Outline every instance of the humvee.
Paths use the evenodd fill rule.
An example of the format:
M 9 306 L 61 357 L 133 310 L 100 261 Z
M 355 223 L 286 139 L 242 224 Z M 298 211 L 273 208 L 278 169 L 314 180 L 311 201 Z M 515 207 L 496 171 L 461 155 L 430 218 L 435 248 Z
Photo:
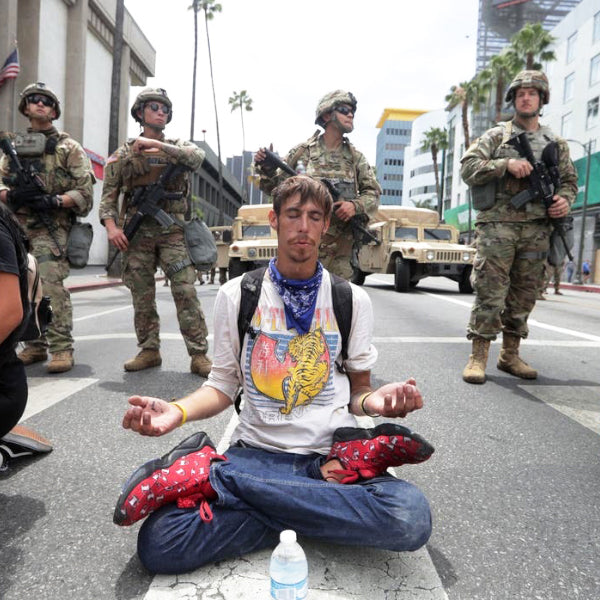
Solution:
M 470 278 L 474 257 L 476 252 L 474 248 L 458 244 L 458 231 L 451 225 L 440 224 L 438 213 L 433 210 L 395 205 L 381 205 L 374 221 L 368 227 L 379 242 L 370 240 L 362 246 L 358 254 L 358 267 L 353 268 L 352 282 L 359 285 L 363 284 L 367 275 L 374 273 L 394 273 L 394 287 L 397 292 L 407 292 L 418 284 L 421 279 L 431 276 L 444 276 L 457 282 L 461 293 L 473 293 Z
M 268 218 L 269 212 L 272 208 L 272 204 L 241 205 L 232 227 L 232 242 L 228 249 L 229 265 L 229 279 L 234 278 L 263 264 L 267 264 L 269 260 L 277 255 L 277 234 L 270 226 Z

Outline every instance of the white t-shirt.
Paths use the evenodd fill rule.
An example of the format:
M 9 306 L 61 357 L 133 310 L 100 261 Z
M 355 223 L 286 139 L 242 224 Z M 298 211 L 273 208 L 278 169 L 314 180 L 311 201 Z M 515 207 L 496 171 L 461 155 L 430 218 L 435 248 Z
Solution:
M 311 331 L 300 337 L 295 329 L 287 330 L 283 302 L 266 271 L 257 308 L 250 327 L 257 335 L 246 334 L 240 361 L 237 323 L 241 293 L 241 276 L 229 281 L 220 288 L 215 301 L 213 367 L 205 384 L 222 391 L 234 401 L 240 385 L 243 385 L 244 401 L 239 423 L 232 435 L 232 443 L 241 440 L 250 445 L 268 450 L 304 454 L 315 452 L 327 455 L 331 447 L 333 432 L 340 427 L 357 425 L 354 416 L 348 412 L 350 385 L 346 375 L 339 373 L 335 365 L 336 360 L 341 361 L 341 338 L 333 310 L 330 274 L 323 268 L 322 284 L 318 293 Z M 370 299 L 364 290 L 351 284 L 353 301 L 352 323 L 348 343 L 348 359 L 343 363 L 348 371 L 368 371 L 373 369 L 378 353 L 371 343 L 373 315 Z

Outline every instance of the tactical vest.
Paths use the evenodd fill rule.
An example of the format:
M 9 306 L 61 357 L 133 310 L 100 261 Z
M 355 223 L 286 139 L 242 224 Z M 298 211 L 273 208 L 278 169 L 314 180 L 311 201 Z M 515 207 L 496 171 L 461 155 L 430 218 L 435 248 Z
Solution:
M 499 180 L 496 195 L 496 202 L 494 206 L 478 215 L 478 221 L 509 220 L 510 215 L 517 216 L 517 220 L 532 220 L 543 219 L 547 217 L 546 209 L 541 200 L 534 200 L 527 203 L 524 208 L 518 210 L 513 208 L 510 202 L 513 196 L 530 187 L 530 183 L 528 177 L 517 179 L 507 171 Z M 511 121 L 499 124 L 503 129 L 503 134 L 500 144 L 492 155 L 493 159 L 503 158 L 524 159 L 513 146 L 507 143 L 510 138 L 524 131 Z M 543 150 L 549 143 L 557 139 L 549 127 L 542 125 L 535 131 L 527 131 L 526 134 L 531 146 L 536 161 L 541 160 Z
M 172 163 L 172 158 L 162 150 L 145 150 L 138 154 L 130 152 L 123 161 L 123 170 L 122 170 L 124 189 L 132 194 L 137 188 L 147 186 L 156 183 L 167 166 Z M 165 191 L 180 193 L 182 198 L 161 201 L 161 206 L 166 212 L 174 214 L 185 214 L 187 207 L 188 177 L 186 173 L 181 173 L 165 184 Z

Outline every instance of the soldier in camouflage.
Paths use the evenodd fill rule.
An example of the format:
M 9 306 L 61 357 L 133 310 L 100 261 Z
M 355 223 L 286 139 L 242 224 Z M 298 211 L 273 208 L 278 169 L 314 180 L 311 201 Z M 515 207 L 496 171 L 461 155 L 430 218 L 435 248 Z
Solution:
M 86 216 L 92 208 L 94 177 L 90 161 L 81 145 L 66 133 L 58 131 L 51 123 L 61 115 L 60 103 L 53 91 L 40 81 L 27 86 L 20 95 L 19 110 L 31 122 L 26 134 L 14 135 L 15 149 L 23 166 L 37 172 L 46 194 L 20 190 L 10 184 L 10 163 L 5 155 L 0 161 L 0 200 L 13 208 L 30 241 L 32 254 L 37 258 L 44 294 L 50 297 L 54 316 L 46 337 L 28 343 L 19 356 L 25 365 L 47 360 L 49 350 L 52 357 L 46 368 L 49 373 L 66 372 L 73 367 L 72 307 L 69 293 L 63 282 L 70 272 L 66 249 L 69 232 L 77 216 Z M 49 226 L 42 224 L 40 213 L 45 213 Z
M 336 90 L 325 95 L 317 105 L 315 123 L 324 129 L 323 134 L 318 130 L 307 141 L 296 146 L 289 151 L 285 162 L 293 169 L 313 177 L 330 179 L 340 193 L 340 198 L 336 203 L 328 232 L 322 238 L 319 255 L 319 259 L 326 269 L 346 279 L 350 279 L 352 275 L 351 257 L 354 242 L 351 221 L 355 215 L 364 216 L 366 220 L 375 214 L 379 205 L 380 187 L 373 172 L 366 159 L 349 141 L 346 135 L 352 132 L 357 103 L 353 94 L 342 90 Z M 268 195 L 287 175 L 273 168 L 267 161 L 263 149 L 255 154 L 255 162 L 260 179 L 260 189 Z
M 159 322 L 155 297 L 155 273 L 159 265 L 171 282 L 171 292 L 175 302 L 180 329 L 191 359 L 190 371 L 206 378 L 213 364 L 208 357 L 207 328 L 203 312 L 194 287 L 196 272 L 188 257 L 183 231 L 179 223 L 164 228 L 150 216 L 144 217 L 142 224 L 132 240 L 128 241 L 122 227 L 138 210 L 130 203 L 136 189 L 156 182 L 168 164 L 175 163 L 183 165 L 191 171 L 198 170 L 204 159 L 204 152 L 194 144 L 186 141 L 165 138 L 163 130 L 172 117 L 172 104 L 163 88 L 145 88 L 137 97 L 131 109 L 132 116 L 142 127 L 141 137 L 127 142 L 113 153 L 107 161 L 99 216 L 106 229 L 109 242 L 122 252 L 122 279 L 131 291 L 134 309 L 134 323 L 140 352 L 124 364 L 125 371 L 136 371 L 161 365 L 162 361 L 160 353 Z M 182 222 L 186 213 L 189 176 L 187 171 L 165 183 L 165 189 L 173 199 L 163 199 L 160 206 L 177 221 Z M 120 215 L 118 205 L 121 193 L 123 197 Z
M 477 251 L 473 273 L 476 297 L 468 326 L 467 336 L 472 342 L 472 352 L 462 377 L 468 383 L 484 383 L 490 342 L 502 331 L 503 341 L 497 368 L 521 378 L 535 379 L 538 372 L 519 357 L 520 341 L 528 336 L 527 319 L 535 304 L 549 247 L 551 227 L 549 219 L 566 217 L 577 194 L 577 172 L 571 160 L 567 143 L 538 121 L 542 107 L 549 102 L 548 80 L 543 72 L 527 70 L 518 74 L 510 85 L 505 100 L 513 104 L 516 116 L 510 121 L 501 123 L 489 130 L 471 145 L 461 160 L 461 176 L 471 188 L 475 207 L 478 211 L 476 222 Z M 554 191 L 553 204 L 547 210 L 541 199 L 533 199 L 517 210 L 510 202 L 513 197 L 530 186 L 528 179 L 533 167 L 507 142 L 513 136 L 525 131 L 536 160 L 541 160 L 542 151 L 549 142 L 556 141 L 558 145 L 558 167 L 561 183 Z M 484 190 L 483 196 L 478 195 L 477 190 Z

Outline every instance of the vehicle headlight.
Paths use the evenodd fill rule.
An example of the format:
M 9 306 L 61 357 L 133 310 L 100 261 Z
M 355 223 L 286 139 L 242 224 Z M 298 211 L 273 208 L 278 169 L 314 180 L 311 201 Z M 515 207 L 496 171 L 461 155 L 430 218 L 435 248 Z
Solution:
M 435 259 L 435 251 L 433 250 L 428 250 L 426 253 L 426 258 L 431 261 Z
M 462 257 L 463 261 L 467 262 L 470 261 L 471 257 L 471 253 L 465 252 L 464 252 Z
M 256 257 L 257 253 L 256 248 L 249 248 L 248 251 L 248 257 L 252 258 Z

